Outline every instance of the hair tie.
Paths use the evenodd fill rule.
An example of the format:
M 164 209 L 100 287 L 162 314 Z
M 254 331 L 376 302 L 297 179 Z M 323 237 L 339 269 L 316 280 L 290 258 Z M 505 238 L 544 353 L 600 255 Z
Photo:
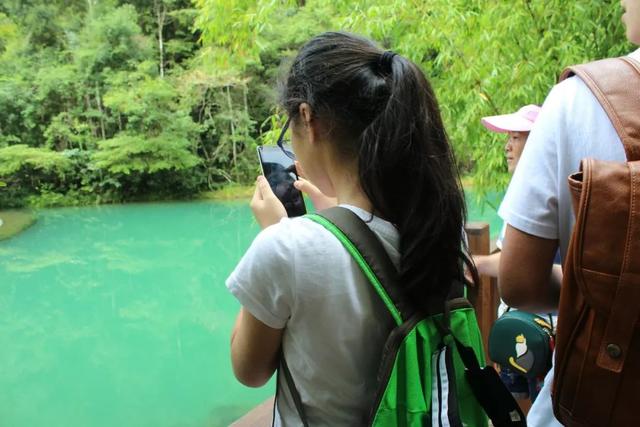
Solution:
M 395 52 L 388 50 L 389 51 L 385 51 L 380 55 L 379 62 L 379 66 L 381 70 L 386 71 L 391 71 L 392 69 L 392 64 L 393 58 L 397 55 Z

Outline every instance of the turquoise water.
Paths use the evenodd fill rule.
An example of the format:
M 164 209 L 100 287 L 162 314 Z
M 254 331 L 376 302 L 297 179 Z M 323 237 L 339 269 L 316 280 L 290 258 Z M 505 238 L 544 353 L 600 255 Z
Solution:
M 239 305 L 225 288 L 224 281 L 258 231 L 246 203 L 195 202 L 54 209 L 39 211 L 36 225 L 16 237 L 0 243 L 0 427 L 114 426 L 157 427 L 225 426 L 274 393 L 273 381 L 261 389 L 249 389 L 238 384 L 232 376 L 229 353 L 229 336 Z M 492 210 L 471 210 L 472 219 L 492 218 Z
M 478 201 L 475 194 L 469 191 L 465 191 L 466 195 L 468 214 L 468 221 L 477 221 L 488 222 L 490 229 L 490 233 L 491 239 L 497 239 L 503 224 L 501 219 L 497 216 L 497 210 L 504 195 L 503 192 L 488 193 L 482 201 Z
M 0 427 L 55 426 L 224 426 L 273 393 L 273 386 L 255 390 L 244 388 L 233 379 L 229 358 L 229 335 L 239 306 L 224 286 L 224 281 L 258 230 L 245 204 L 175 203 L 44 210 L 40 212 L 37 224 L 18 237 L 0 243 Z

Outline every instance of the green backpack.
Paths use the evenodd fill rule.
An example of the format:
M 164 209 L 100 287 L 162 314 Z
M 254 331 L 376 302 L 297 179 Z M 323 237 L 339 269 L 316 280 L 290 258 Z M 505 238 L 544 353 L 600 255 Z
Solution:
M 488 425 L 487 413 L 495 426 L 525 426 L 524 416 L 492 368 L 482 369 L 479 364 L 484 362 L 482 339 L 473 308 L 466 298 L 464 285 L 457 281 L 443 310 L 436 307 L 426 316 L 412 309 L 396 286 L 397 272 L 378 238 L 358 216 L 346 208 L 336 207 L 305 217 L 320 224 L 337 237 L 353 258 L 388 309 L 396 325 L 390 333 L 385 345 L 378 373 L 378 383 L 373 405 L 362 425 L 378 427 L 417 427 L 422 426 L 445 427 L 483 427 Z M 280 366 L 303 425 L 308 426 L 302 402 L 283 356 Z

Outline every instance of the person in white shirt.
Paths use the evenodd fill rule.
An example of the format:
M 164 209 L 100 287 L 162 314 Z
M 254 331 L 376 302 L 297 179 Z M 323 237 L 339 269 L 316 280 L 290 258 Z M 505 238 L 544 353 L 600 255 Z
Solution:
M 625 156 L 622 144 L 605 112 L 587 86 L 576 76 L 555 85 L 546 99 L 499 211 L 500 216 L 508 223 L 499 268 L 499 285 L 502 298 L 510 305 L 530 311 L 547 311 L 557 309 L 560 290 L 561 277 L 550 273 L 558 245 L 563 260 L 566 254 L 574 220 L 566 177 L 578 169 L 581 159 L 589 157 L 613 161 L 625 161 Z M 550 427 L 562 425 L 554 418 L 550 394 L 553 377 L 553 368 L 545 379 L 545 383 L 527 418 L 530 427 Z M 621 0 L 625 11 L 623 18 L 628 39 L 636 45 L 640 45 L 640 0 Z M 629 55 L 640 61 L 640 49 Z
M 404 57 L 381 49 L 367 39 L 344 33 L 323 33 L 306 43 L 295 58 L 281 89 L 281 104 L 289 119 L 293 149 L 307 179 L 322 193 L 359 215 L 377 235 L 399 271 L 399 283 L 408 299 L 422 309 L 430 302 L 444 300 L 454 279 L 462 279 L 464 200 L 452 150 L 447 139 L 435 96 L 421 69 Z M 372 403 L 383 346 L 394 323 L 382 302 L 341 243 L 328 230 L 304 217 L 290 218 L 264 178 L 259 176 L 251 206 L 262 229 L 225 284 L 243 306 L 232 333 L 231 350 L 233 370 L 240 383 L 255 387 L 263 385 L 274 374 L 283 350 L 310 426 L 360 426 Z M 285 381 L 279 378 L 280 390 L 277 397 L 275 423 L 282 426 L 302 425 Z

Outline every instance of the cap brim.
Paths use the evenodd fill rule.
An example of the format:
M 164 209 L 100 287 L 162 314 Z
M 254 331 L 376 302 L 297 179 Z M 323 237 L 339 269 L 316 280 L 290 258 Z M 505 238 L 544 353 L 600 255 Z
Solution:
M 534 123 L 516 114 L 508 114 L 506 115 L 502 115 L 485 117 L 481 119 L 481 123 L 488 129 L 495 132 L 505 133 L 510 131 L 515 132 L 521 132 L 530 131 Z

